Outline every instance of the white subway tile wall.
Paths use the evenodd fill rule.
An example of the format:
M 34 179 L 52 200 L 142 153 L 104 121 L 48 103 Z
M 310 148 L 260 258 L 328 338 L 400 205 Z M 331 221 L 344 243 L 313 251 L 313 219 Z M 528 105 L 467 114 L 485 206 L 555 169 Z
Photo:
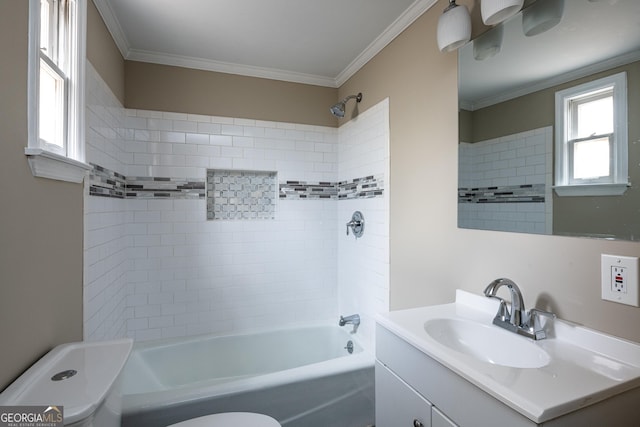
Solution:
M 128 252 L 133 242 L 133 238 L 127 230 L 133 214 L 128 212 L 125 200 L 116 198 L 98 197 L 89 197 L 89 180 L 85 180 L 84 215 L 84 284 L 83 301 L 84 335 L 85 339 L 99 340 L 125 336 L 127 332 L 127 321 L 130 311 L 126 305 L 127 285 L 127 272 L 131 270 L 133 264 Z M 122 106 L 88 61 L 87 63 L 86 114 L 86 154 L 88 161 L 96 162 L 113 170 L 122 171 L 128 159 L 124 141 L 127 136 L 124 127 L 125 115 Z
M 389 310 L 389 187 L 388 183 L 389 151 L 389 101 L 385 99 L 341 127 L 338 138 L 338 181 L 345 181 L 355 177 L 361 177 L 373 175 L 380 177 L 378 181 L 384 181 L 384 197 L 353 199 L 344 199 L 337 202 L 338 216 L 337 238 L 338 244 L 338 300 L 340 315 L 360 314 L 362 322 L 359 332 L 370 342 L 374 341 L 375 314 Z M 356 240 L 352 234 L 346 235 L 346 223 L 350 220 L 354 211 L 361 211 L 365 219 L 365 227 L 363 236 Z
M 552 171 L 553 127 L 546 127 L 475 143 L 459 143 L 459 188 L 478 188 L 507 187 L 539 184 L 544 185 L 544 202 L 532 203 L 458 203 L 458 223 L 460 227 L 467 228 L 546 234 L 552 232 Z
M 231 333 L 337 320 L 340 309 L 358 309 L 372 322 L 373 312 L 388 310 L 388 283 L 354 280 L 354 274 L 339 275 L 337 271 L 347 265 L 338 261 L 338 245 L 345 243 L 344 224 L 348 219 L 338 216 L 338 206 L 343 203 L 358 204 L 358 200 L 277 200 L 276 219 L 249 221 L 207 221 L 205 199 L 117 199 L 89 196 L 85 196 L 85 338 L 89 340 L 128 336 L 141 340 L 208 333 Z M 88 123 L 88 161 L 107 167 L 127 177 L 206 178 L 206 169 L 276 171 L 279 181 L 337 182 L 341 165 L 338 144 L 344 129 L 358 135 L 368 135 L 367 127 L 373 127 L 372 137 L 357 136 L 361 144 L 372 143 L 377 147 L 360 146 L 367 164 L 360 165 L 347 155 L 354 178 L 378 173 L 368 153 L 378 150 L 384 134 L 388 138 L 388 125 L 380 127 L 378 120 L 388 121 L 388 107 L 375 107 L 342 129 L 286 123 L 164 112 L 124 109 L 88 63 L 90 85 L 88 111 L 109 110 L 106 118 L 97 112 Z M 388 239 L 388 207 L 385 197 L 363 201 L 360 210 L 371 217 L 371 228 L 357 243 L 362 247 L 373 245 L 369 252 L 374 257 L 372 274 L 381 282 L 388 278 Z M 362 295 L 362 303 L 339 304 L 338 288 L 364 285 L 366 289 L 340 292 L 351 300 L 353 295 Z M 380 272 L 379 262 L 387 266 Z

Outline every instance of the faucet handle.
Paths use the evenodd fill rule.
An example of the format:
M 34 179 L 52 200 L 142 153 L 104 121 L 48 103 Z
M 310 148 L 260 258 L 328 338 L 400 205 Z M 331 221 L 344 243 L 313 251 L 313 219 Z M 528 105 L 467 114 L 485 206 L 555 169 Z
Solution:
M 533 314 L 546 316 L 551 318 L 555 318 L 558 317 L 554 313 L 547 311 L 535 308 L 531 308 L 529 311 L 530 315 L 534 315 Z
M 546 339 L 546 334 L 539 319 L 540 316 L 545 316 L 553 319 L 557 317 L 555 314 L 551 312 L 542 310 L 535 308 L 531 308 L 528 313 L 529 317 L 528 322 L 530 329 L 533 333 L 536 340 Z
M 364 229 L 364 217 L 360 211 L 355 211 L 352 216 L 351 220 L 346 223 L 346 234 L 349 235 L 349 229 L 350 227 L 356 239 L 362 236 Z
M 508 322 L 510 318 L 510 314 L 507 307 L 506 301 L 500 297 L 493 295 L 488 295 L 486 296 L 490 298 L 497 299 L 499 302 L 499 306 L 498 311 L 495 317 L 500 319 L 502 321 L 506 321 Z

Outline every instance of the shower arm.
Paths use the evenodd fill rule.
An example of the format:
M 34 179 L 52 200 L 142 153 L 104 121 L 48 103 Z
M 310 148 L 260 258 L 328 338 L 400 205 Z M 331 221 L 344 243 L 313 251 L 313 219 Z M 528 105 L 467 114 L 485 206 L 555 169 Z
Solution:
M 330 113 L 339 118 L 343 118 L 345 113 L 346 104 L 349 99 L 355 99 L 358 104 L 362 99 L 362 93 L 358 93 L 357 95 L 349 95 L 342 100 L 330 107 Z
M 355 98 L 357 103 L 361 102 L 362 98 L 362 93 L 358 93 L 357 95 L 349 95 L 342 100 L 341 103 L 346 104 L 347 101 Z

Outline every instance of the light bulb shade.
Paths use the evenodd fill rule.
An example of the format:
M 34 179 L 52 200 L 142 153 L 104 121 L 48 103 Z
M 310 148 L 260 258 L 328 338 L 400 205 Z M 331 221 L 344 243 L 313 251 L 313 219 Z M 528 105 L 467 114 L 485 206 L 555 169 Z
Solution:
M 520 11 L 524 3 L 524 0 L 481 0 L 481 13 L 483 22 L 487 25 L 495 25 L 506 20 Z
M 523 11 L 523 32 L 528 37 L 540 34 L 556 26 L 562 19 L 564 11 L 564 0 L 538 0 Z
M 438 20 L 437 33 L 437 41 L 440 51 L 445 52 L 450 52 L 460 47 L 469 42 L 471 35 L 471 18 L 468 10 L 466 6 L 453 3 L 453 7 L 448 7 Z
M 475 60 L 485 60 L 495 55 L 500 52 L 503 40 L 504 26 L 502 25 L 497 25 L 497 26 L 487 31 L 480 36 L 474 39 L 473 44 L 473 52 Z

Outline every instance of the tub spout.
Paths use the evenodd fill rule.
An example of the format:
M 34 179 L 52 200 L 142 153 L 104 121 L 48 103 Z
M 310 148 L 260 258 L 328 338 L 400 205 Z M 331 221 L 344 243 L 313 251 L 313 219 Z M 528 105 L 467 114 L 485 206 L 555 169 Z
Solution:
M 349 316 L 344 317 L 340 315 L 339 326 L 344 326 L 347 324 L 352 324 L 354 329 L 350 332 L 353 334 L 357 332 L 358 327 L 360 324 L 360 317 L 357 313 Z

